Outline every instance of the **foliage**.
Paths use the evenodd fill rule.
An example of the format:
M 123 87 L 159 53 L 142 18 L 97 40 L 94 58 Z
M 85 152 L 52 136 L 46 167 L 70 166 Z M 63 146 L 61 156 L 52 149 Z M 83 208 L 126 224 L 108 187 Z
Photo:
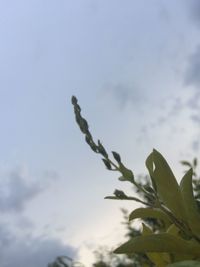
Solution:
M 152 218 L 157 223 L 157 227 L 152 227 L 148 224 L 142 224 L 142 231 L 140 235 L 134 236 L 129 240 L 114 250 L 114 253 L 121 254 L 131 255 L 140 253 L 145 254 L 150 263 L 144 262 L 141 266 L 154 266 L 163 267 L 167 266 L 171 267 L 186 266 L 185 264 L 190 264 L 187 266 L 200 266 L 200 229 L 199 194 L 200 183 L 196 179 L 194 183 L 197 190 L 193 190 L 193 179 L 197 177 L 194 169 L 197 164 L 196 158 L 192 164 L 186 162 L 182 162 L 185 166 L 189 167 L 179 185 L 174 175 L 167 162 L 160 152 L 154 149 L 146 159 L 146 164 L 149 174 L 149 178 L 148 183 L 144 185 L 136 181 L 135 177 L 132 171 L 124 165 L 119 154 L 113 151 L 112 154 L 114 161 L 109 157 L 108 153 L 100 141 L 95 142 L 89 130 L 88 122 L 81 116 L 81 109 L 76 98 L 73 95 L 72 100 L 76 120 L 83 134 L 87 143 L 94 152 L 101 155 L 104 164 L 108 170 L 119 172 L 121 175 L 119 180 L 128 182 L 135 187 L 137 191 L 143 195 L 143 199 L 133 196 L 129 196 L 121 190 L 115 190 L 113 195 L 106 197 L 107 199 L 126 200 L 130 200 L 137 201 L 145 206 L 135 210 L 128 216 L 130 221 L 137 218 L 146 219 Z
M 58 256 L 54 262 L 48 264 L 48 267 L 68 267 L 72 265 L 73 260 L 70 258 L 66 256 Z
M 83 264 L 79 263 L 81 262 L 75 261 L 69 257 L 67 256 L 58 256 L 53 262 L 48 264 L 48 267 L 83 267 Z

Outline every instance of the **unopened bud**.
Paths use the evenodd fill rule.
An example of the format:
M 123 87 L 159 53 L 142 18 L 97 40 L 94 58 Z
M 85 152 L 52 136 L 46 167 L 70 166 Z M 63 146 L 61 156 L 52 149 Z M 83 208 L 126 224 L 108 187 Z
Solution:
M 119 154 L 117 152 L 113 151 L 112 152 L 113 156 L 115 160 L 119 163 L 121 163 L 121 158 Z

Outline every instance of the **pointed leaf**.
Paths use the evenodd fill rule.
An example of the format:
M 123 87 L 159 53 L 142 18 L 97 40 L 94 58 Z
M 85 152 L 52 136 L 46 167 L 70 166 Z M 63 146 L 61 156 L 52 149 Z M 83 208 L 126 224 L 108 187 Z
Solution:
M 149 259 L 154 263 L 156 267 L 164 267 L 170 262 L 170 258 L 168 254 L 166 253 L 160 253 L 148 252 L 150 253 L 146 253 Z M 153 233 L 152 231 L 149 227 L 144 224 L 142 224 L 143 227 L 142 231 L 142 235 L 145 236 Z
M 180 161 L 181 164 L 186 166 L 190 168 L 192 167 L 191 163 L 187 161 Z
M 144 219 L 149 218 L 153 218 L 158 219 L 163 221 L 166 226 L 169 226 L 171 223 L 169 218 L 165 213 L 158 209 L 148 208 L 138 208 L 131 212 L 130 217 L 129 215 L 129 220 L 132 220 L 138 218 Z
M 167 233 L 177 236 L 179 235 L 180 230 L 175 224 L 171 224 L 167 230 Z
M 155 165 L 155 170 L 153 170 L 153 177 L 156 184 L 157 191 L 159 196 L 163 202 L 179 219 L 186 220 L 186 213 L 184 208 L 183 201 L 179 186 L 174 175 L 167 162 L 164 158 L 159 152 L 154 149 L 153 152 L 153 162 Z
M 115 160 L 119 163 L 121 163 L 121 158 L 119 154 L 117 152 L 113 151 L 112 152 L 113 156 Z
M 102 160 L 104 164 L 108 170 L 112 170 L 112 167 L 110 163 L 107 159 L 102 158 Z
M 123 176 L 121 176 L 117 179 L 120 181 L 130 181 L 128 180 Z
M 153 155 L 153 153 L 151 153 L 147 158 L 145 163 L 147 168 L 148 169 L 152 184 L 153 187 L 155 191 L 157 191 L 156 187 L 156 183 L 155 183 L 153 175 L 154 171 Z
M 173 253 L 188 254 L 196 256 L 200 256 L 200 246 L 199 244 L 188 241 L 167 233 L 162 233 L 160 234 L 152 234 L 145 236 L 138 236 L 133 238 L 115 250 L 114 253 L 121 254 L 141 253 L 154 252 L 164 252 Z
M 191 168 L 183 177 L 180 184 L 181 191 L 183 198 L 186 211 L 187 215 L 187 219 L 190 227 L 193 233 L 200 236 L 200 213 L 199 213 L 195 198 L 194 198 L 192 182 L 193 171 Z
M 108 154 L 105 149 L 101 142 L 100 141 L 99 139 L 98 142 L 98 147 L 97 147 L 100 154 L 106 158 L 108 158 Z
M 151 228 L 149 228 L 146 224 L 142 223 L 142 235 L 146 236 L 145 235 L 153 234 L 153 230 L 152 232 Z
M 194 167 L 196 168 L 198 164 L 198 162 L 197 158 L 194 158 L 193 163 Z
M 124 166 L 123 163 L 120 162 L 119 164 L 119 168 L 122 175 L 127 181 L 134 182 L 134 176 L 132 171 Z
M 127 199 L 128 198 L 126 194 L 121 190 L 116 189 L 114 192 L 114 194 L 117 198 L 122 199 Z

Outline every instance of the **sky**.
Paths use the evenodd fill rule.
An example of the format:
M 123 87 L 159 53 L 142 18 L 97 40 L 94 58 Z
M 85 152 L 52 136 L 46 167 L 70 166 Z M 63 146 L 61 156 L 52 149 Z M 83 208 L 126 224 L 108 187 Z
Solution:
M 60 255 L 66 255 L 88 266 L 93 262 L 93 251 L 100 246 L 116 247 L 124 238 L 121 208 L 134 209 L 135 204 L 105 200 L 105 195 L 111 195 L 115 188 L 129 190 L 128 185 L 119 182 L 116 175 L 105 170 L 100 158 L 89 149 L 75 122 L 71 100 L 71 95 L 76 95 L 82 108 L 82 114 L 88 121 L 95 140 L 100 139 L 107 149 L 119 152 L 124 162 L 136 175 L 148 173 L 143 163 L 154 147 L 164 155 L 179 180 L 184 172 L 179 160 L 190 160 L 194 157 L 199 157 L 200 147 L 200 2 L 196 0 L 128 0 L 124 1 L 116 0 L 47 0 L 8 0 L 0 2 L 0 120 L 1 124 L 0 155 L 0 266 L 5 267 L 21 266 L 43 267 Z

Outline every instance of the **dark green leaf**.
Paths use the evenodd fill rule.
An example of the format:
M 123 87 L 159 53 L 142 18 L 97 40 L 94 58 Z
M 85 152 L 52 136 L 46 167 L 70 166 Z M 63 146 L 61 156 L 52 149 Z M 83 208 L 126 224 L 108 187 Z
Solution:
M 192 166 L 192 164 L 190 162 L 186 161 L 180 161 L 181 164 L 187 166 L 191 168 Z
M 120 155 L 116 152 L 112 151 L 113 156 L 115 160 L 119 163 L 121 163 L 121 159 Z
M 193 164 L 196 169 L 198 162 L 197 158 L 194 158 L 193 163 Z
M 114 192 L 114 194 L 117 198 L 122 199 L 127 199 L 127 196 L 123 191 L 119 190 L 116 189 Z
M 133 182 L 134 182 L 134 176 L 132 171 L 124 166 L 121 162 L 119 165 L 120 172 L 121 172 L 123 177 L 125 178 L 124 181 L 125 181 L 125 179 L 128 181 Z
M 112 167 L 109 161 L 105 159 L 102 159 L 102 160 L 104 163 L 107 169 L 111 170 L 112 168 Z
M 108 155 L 105 149 L 101 143 L 99 139 L 98 142 L 98 150 L 100 154 L 106 158 L 108 158 Z
M 72 96 L 71 101 L 73 105 L 77 104 L 78 102 L 76 97 L 74 96 Z

